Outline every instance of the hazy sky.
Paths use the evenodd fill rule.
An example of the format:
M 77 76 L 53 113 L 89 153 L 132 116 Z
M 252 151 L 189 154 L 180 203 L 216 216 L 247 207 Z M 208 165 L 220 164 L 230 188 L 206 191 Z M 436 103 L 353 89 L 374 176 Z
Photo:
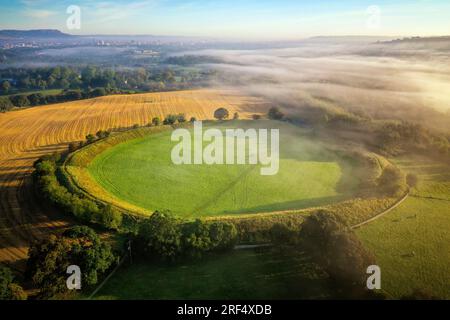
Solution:
M 143 34 L 176 35 L 262 39 L 288 39 L 319 35 L 439 35 L 450 34 L 450 0 L 393 0 L 389 1 L 381 0 L 317 0 L 313 1 L 295 0 L 172 0 L 109 0 L 104 1 L 82 0 L 0 0 L 0 29 L 11 29 L 52 28 L 76 34 Z M 66 12 L 69 5 L 78 5 L 81 9 L 81 30 L 67 30 L 66 21 L 69 16 Z

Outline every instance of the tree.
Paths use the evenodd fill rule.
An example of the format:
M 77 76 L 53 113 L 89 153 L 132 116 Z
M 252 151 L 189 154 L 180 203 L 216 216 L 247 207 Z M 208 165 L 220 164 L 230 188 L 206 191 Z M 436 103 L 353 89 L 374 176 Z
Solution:
M 152 118 L 152 125 L 157 126 L 159 126 L 161 122 L 160 118 L 159 117 L 156 117 Z
M 13 282 L 14 278 L 12 273 L 9 268 L 0 266 L 0 300 L 27 300 L 27 295 L 21 286 Z
M 375 259 L 364 247 L 357 237 L 341 218 L 325 211 L 320 211 L 307 217 L 302 225 L 301 234 L 301 242 L 308 253 L 312 256 L 313 260 L 327 272 L 331 279 L 336 284 L 336 288 L 342 295 L 355 295 L 359 296 L 364 295 L 367 277 L 366 271 L 368 266 L 375 264 Z
M 106 205 L 100 212 L 100 220 L 99 222 L 104 226 L 111 229 L 119 229 L 122 223 L 122 217 L 121 213 L 110 205 Z
M 181 113 L 177 115 L 177 119 L 178 123 L 182 123 L 186 122 L 186 119 L 185 114 L 183 114 Z
M 227 222 L 206 222 L 198 219 L 193 222 L 186 222 L 182 224 L 182 230 L 183 252 L 195 257 L 199 257 L 204 253 L 212 251 L 221 251 L 233 248 L 237 240 L 237 230 L 234 224 Z
M 166 259 L 173 260 L 181 251 L 181 232 L 178 219 L 173 216 L 168 212 L 160 212 L 156 211 L 151 217 L 143 221 L 140 225 L 138 233 L 139 237 L 144 241 L 144 250 L 151 255 Z
M 0 112 L 3 112 L 8 111 L 14 107 L 13 103 L 11 101 L 8 97 L 0 97 Z
M 25 95 L 18 95 L 11 97 L 11 100 L 16 107 L 23 107 L 28 106 L 30 105 L 30 101 L 28 99 Z
M 413 188 L 416 187 L 419 181 L 418 175 L 412 174 L 411 173 L 406 176 L 406 180 L 409 187 Z
M 170 114 L 164 119 L 163 124 L 166 125 L 172 125 L 176 123 L 178 119 L 179 118 L 175 115 Z
M 227 109 L 223 108 L 219 108 L 214 112 L 214 116 L 217 120 L 221 121 L 228 118 L 229 117 L 229 113 Z
M 77 150 L 79 146 L 79 144 L 75 142 L 71 142 L 70 144 L 69 142 L 68 148 L 68 152 L 71 153 Z
M 64 97 L 65 100 L 79 100 L 83 98 L 83 94 L 78 90 L 71 90 L 66 92 L 65 92 L 63 97 Z
M 391 196 L 400 196 L 404 193 L 407 188 L 406 182 L 406 178 L 402 171 L 397 167 L 393 165 L 387 165 L 384 169 L 381 175 L 377 181 L 379 187 L 379 191 L 380 191 L 382 195 Z
M 41 103 L 43 96 L 41 93 L 35 93 L 33 94 L 32 94 L 27 97 L 31 105 L 34 106 L 39 105 Z
M 276 223 L 271 227 L 270 232 L 270 237 L 272 241 L 275 245 L 281 246 L 292 245 L 297 245 L 299 239 L 299 235 L 297 230 L 294 230 L 290 228 L 285 224 L 280 223 Z
M 224 250 L 233 248 L 237 241 L 237 231 L 236 227 L 233 223 L 227 222 L 213 222 L 208 224 L 210 242 L 212 247 L 211 250 Z
M 106 92 L 104 88 L 97 88 L 95 89 L 90 92 L 90 96 L 93 97 L 97 97 L 106 95 Z
M 88 144 L 93 143 L 96 139 L 96 138 L 93 134 L 89 134 L 86 136 L 86 140 Z
M 97 130 L 96 137 L 99 139 L 105 138 L 109 137 L 110 133 L 109 131 L 103 130 L 99 130 L 98 132 Z
M 259 114 L 253 114 L 252 117 L 253 120 L 260 120 L 261 119 L 261 115 Z
M 236 111 L 233 115 L 233 120 L 238 120 L 239 119 L 239 115 Z
M 202 221 L 198 219 L 193 222 L 184 224 L 182 230 L 183 247 L 183 251 L 187 254 L 191 256 L 197 257 L 201 256 L 203 252 L 210 250 L 211 246 L 211 240 L 209 234 L 209 229 L 206 223 L 202 222 Z
M 6 94 L 7 93 L 8 93 L 11 87 L 10 83 L 8 82 L 10 81 L 3 81 L 1 86 L 2 92 Z
M 196 117 L 191 117 L 189 121 L 192 123 L 196 121 L 197 121 Z
M 102 242 L 96 233 L 88 227 L 84 226 L 77 226 L 65 231 L 61 236 L 51 235 L 46 239 L 32 244 L 29 251 L 29 258 L 27 262 L 26 277 L 32 281 L 34 285 L 40 288 L 39 298 L 49 298 L 54 296 L 59 293 L 63 293 L 67 292 L 66 281 L 67 275 L 66 271 L 68 266 L 73 265 L 79 266 L 82 271 L 82 286 L 90 286 L 98 283 L 98 276 L 109 268 L 115 260 L 114 256 L 109 245 Z
M 284 116 L 284 114 L 280 111 L 278 107 L 273 107 L 269 109 L 268 114 L 268 118 L 274 120 L 282 120 Z

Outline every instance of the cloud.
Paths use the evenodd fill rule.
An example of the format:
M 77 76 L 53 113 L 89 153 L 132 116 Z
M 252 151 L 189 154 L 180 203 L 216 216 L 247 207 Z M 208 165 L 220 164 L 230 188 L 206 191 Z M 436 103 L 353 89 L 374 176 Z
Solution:
M 447 55 L 444 50 L 449 51 L 450 40 L 433 43 L 426 43 L 426 50 L 422 43 L 376 44 L 356 44 L 352 42 L 338 45 L 332 42 L 308 40 L 295 47 L 280 49 L 235 50 L 207 50 L 187 53 L 189 54 L 214 56 L 221 59 L 221 63 L 212 66 L 221 71 L 221 77 L 213 84 L 234 88 L 253 95 L 262 96 L 279 105 L 287 108 L 292 112 L 306 106 L 326 106 L 335 110 L 346 110 L 370 116 L 376 119 L 404 119 L 428 124 L 430 128 L 444 130 L 448 128 L 450 111 L 450 99 L 445 88 L 450 87 L 450 69 Z

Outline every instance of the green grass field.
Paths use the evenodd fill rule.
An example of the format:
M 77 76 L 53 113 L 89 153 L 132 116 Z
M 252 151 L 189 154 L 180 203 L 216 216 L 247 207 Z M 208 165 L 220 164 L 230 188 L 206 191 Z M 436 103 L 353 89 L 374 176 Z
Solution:
M 109 193 L 120 200 L 151 211 L 168 209 L 177 214 L 186 217 L 244 213 L 268 212 L 303 208 L 324 205 L 336 202 L 350 196 L 356 182 L 350 175 L 342 175 L 347 166 L 334 154 L 316 142 L 311 141 L 306 135 L 306 131 L 285 123 L 269 121 L 240 121 L 227 123 L 227 127 L 251 128 L 255 127 L 280 129 L 280 168 L 278 174 L 273 176 L 261 176 L 259 166 L 251 165 L 174 165 L 170 158 L 171 150 L 176 143 L 170 140 L 171 131 L 155 133 L 142 138 L 131 140 L 113 147 L 101 153 L 88 166 L 88 170 L 93 179 Z M 335 187 L 346 178 L 346 189 L 337 192 Z
M 38 93 L 42 94 L 44 96 L 51 95 L 55 95 L 59 94 L 64 90 L 62 89 L 47 89 L 45 90 L 39 90 L 20 92 L 21 91 L 16 92 L 12 92 L 4 96 L 24 95 L 28 95 Z
M 450 173 L 450 167 L 421 159 L 410 160 L 398 159 L 396 162 L 403 171 L 415 173 L 420 177 L 419 185 L 411 191 L 411 196 L 401 205 L 385 216 L 361 228 L 357 233 L 367 247 L 375 254 L 382 273 L 382 289 L 392 298 L 397 298 L 410 293 L 416 289 L 421 289 L 441 298 L 450 299 Z
M 122 267 L 105 285 L 93 299 L 229 299 L 299 299 L 326 298 L 328 290 L 326 278 L 316 270 L 306 257 L 300 254 L 280 254 L 269 251 L 241 250 L 219 255 L 206 257 L 200 260 L 170 266 L 166 265 L 152 265 L 144 262 Z

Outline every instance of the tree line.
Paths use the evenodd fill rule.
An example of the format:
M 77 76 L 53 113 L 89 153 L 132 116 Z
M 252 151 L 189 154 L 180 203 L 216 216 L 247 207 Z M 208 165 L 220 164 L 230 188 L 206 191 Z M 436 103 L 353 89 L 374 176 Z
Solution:
M 0 94 L 4 96 L 0 98 L 0 111 L 7 111 L 14 107 L 22 107 L 42 105 L 96 97 L 111 94 L 142 92 L 154 92 L 187 89 L 200 84 L 201 81 L 209 77 L 207 73 L 197 74 L 191 77 L 184 71 L 175 70 L 167 68 L 146 69 L 142 68 L 119 70 L 108 68 L 99 68 L 94 66 L 78 67 L 59 67 L 26 69 L 16 68 L 0 69 Z M 61 94 L 52 94 L 38 93 L 26 94 L 27 91 L 46 90 L 48 89 L 62 89 Z

